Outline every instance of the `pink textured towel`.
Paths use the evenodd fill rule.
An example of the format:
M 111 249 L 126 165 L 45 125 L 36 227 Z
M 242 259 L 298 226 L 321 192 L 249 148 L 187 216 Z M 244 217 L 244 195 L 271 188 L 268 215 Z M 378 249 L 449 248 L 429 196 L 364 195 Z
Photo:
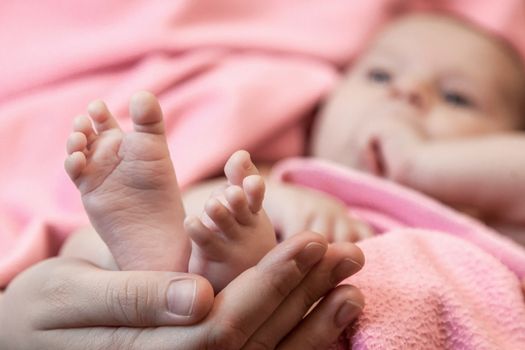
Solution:
M 344 282 L 359 286 L 366 298 L 366 307 L 353 329 L 348 330 L 345 341 L 340 346 L 351 344 L 355 349 L 446 349 L 525 349 L 525 305 L 518 277 L 525 278 L 525 250 L 509 241 L 481 224 L 413 191 L 383 180 L 322 161 L 307 159 L 295 159 L 280 162 L 273 175 L 283 181 L 316 189 L 334 195 L 346 203 L 353 214 L 370 223 L 384 234 L 358 243 L 365 253 L 366 261 L 364 269 Z

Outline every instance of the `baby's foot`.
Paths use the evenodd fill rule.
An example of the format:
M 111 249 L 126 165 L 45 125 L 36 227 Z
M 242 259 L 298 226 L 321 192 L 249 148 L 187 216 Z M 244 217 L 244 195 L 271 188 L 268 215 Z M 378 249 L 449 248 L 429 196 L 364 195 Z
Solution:
M 89 106 L 88 111 L 96 129 L 94 130 L 88 116 L 80 116 L 75 121 L 74 132 L 69 136 L 67 144 L 68 157 L 65 162 L 66 171 L 81 193 L 84 206 L 94 227 L 108 245 L 121 269 L 187 271 L 188 261 L 191 248 L 190 242 L 183 230 L 184 211 L 175 174 L 168 150 L 160 106 L 152 93 L 140 92 L 133 96 L 130 105 L 130 113 L 135 130 L 125 134 L 102 101 L 94 101 Z
M 203 275 L 211 282 L 216 292 L 223 288 L 240 273 L 257 263 L 276 243 L 275 233 L 272 224 L 262 208 L 265 188 L 264 181 L 251 161 L 248 153 L 244 151 L 239 151 L 230 157 L 225 167 L 225 172 L 230 184 L 218 194 L 207 201 L 202 218 L 188 217 L 184 223 L 186 230 L 193 242 L 193 248 L 190 260 L 190 272 Z

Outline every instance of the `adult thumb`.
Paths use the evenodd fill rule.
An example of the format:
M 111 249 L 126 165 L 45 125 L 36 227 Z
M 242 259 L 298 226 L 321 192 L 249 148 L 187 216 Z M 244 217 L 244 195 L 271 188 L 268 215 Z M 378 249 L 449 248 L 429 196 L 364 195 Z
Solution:
M 46 321 L 46 327 L 56 322 L 55 326 L 65 327 L 114 326 L 147 327 L 185 325 L 193 324 L 204 318 L 210 310 L 214 301 L 213 288 L 207 280 L 197 275 L 173 272 L 149 271 L 113 271 L 103 270 L 86 262 L 70 259 L 69 265 L 62 267 L 53 274 L 53 281 L 46 283 L 45 293 L 49 293 L 49 298 L 53 299 L 60 295 L 60 303 L 53 303 L 55 322 Z

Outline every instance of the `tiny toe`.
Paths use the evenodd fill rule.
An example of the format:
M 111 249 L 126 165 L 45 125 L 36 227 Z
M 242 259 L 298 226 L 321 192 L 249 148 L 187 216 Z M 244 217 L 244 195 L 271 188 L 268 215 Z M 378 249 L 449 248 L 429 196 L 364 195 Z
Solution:
M 85 134 L 80 132 L 74 132 L 68 137 L 67 141 L 66 148 L 68 154 L 70 155 L 75 152 L 80 152 L 82 151 L 86 148 L 87 144 L 87 139 Z
M 74 119 L 73 128 L 74 131 L 83 133 L 86 136 L 88 144 L 91 143 L 96 136 L 92 123 L 88 116 L 84 115 L 79 115 Z
M 249 208 L 247 199 L 245 194 L 242 188 L 238 186 L 229 186 L 224 192 L 226 200 L 231 211 L 234 216 L 238 222 L 242 225 L 250 225 L 253 221 L 253 214 Z
M 145 91 L 141 91 L 133 95 L 130 104 L 130 112 L 133 122 L 135 131 L 156 134 L 164 134 L 164 127 L 162 111 L 159 103 L 156 97 L 151 93 Z
M 215 198 L 210 198 L 205 205 L 205 212 L 208 216 L 224 235 L 228 238 L 235 238 L 238 232 L 237 233 L 238 224 L 232 214 L 225 205 Z
M 95 129 L 96 129 L 98 133 L 103 132 L 110 129 L 120 129 L 120 128 L 116 120 L 112 115 L 106 105 L 102 100 L 95 100 L 88 105 L 88 113 L 92 119 L 95 125 Z
M 265 190 L 265 184 L 263 178 L 259 175 L 250 175 L 243 180 L 243 189 L 246 194 L 250 209 L 254 214 L 261 210 L 264 198 Z
M 194 216 L 187 216 L 184 221 L 184 227 L 191 240 L 201 247 L 201 248 L 212 245 L 217 243 L 216 241 L 220 239 L 215 232 L 212 231 L 204 225 L 200 219 Z
M 66 158 L 64 166 L 66 171 L 72 180 L 75 180 L 79 176 L 86 165 L 86 158 L 83 152 L 74 152 Z
M 241 186 L 244 178 L 251 175 L 258 175 L 259 171 L 253 163 L 251 159 L 250 155 L 247 151 L 243 150 L 239 150 L 232 155 L 228 160 L 225 165 L 224 170 L 226 176 L 228 180 L 231 184 Z

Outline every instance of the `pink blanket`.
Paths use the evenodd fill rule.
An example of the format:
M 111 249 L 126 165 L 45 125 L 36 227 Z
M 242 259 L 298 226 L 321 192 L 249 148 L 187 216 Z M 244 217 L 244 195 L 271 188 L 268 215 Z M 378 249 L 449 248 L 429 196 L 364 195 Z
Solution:
M 291 0 L 215 0 L 147 1 L 108 0 L 74 1 L 42 0 L 28 4 L 15 0 L 2 0 L 0 4 L 0 45 L 3 49 L 0 60 L 0 287 L 4 286 L 22 269 L 55 253 L 63 240 L 73 229 L 87 222 L 76 191 L 62 170 L 64 143 L 75 115 L 84 112 L 88 101 L 101 97 L 106 100 L 125 128 L 130 127 L 126 109 L 129 96 L 136 90 L 147 89 L 159 95 L 165 112 L 172 154 L 182 187 L 217 172 L 230 154 L 241 147 L 249 150 L 258 159 L 275 160 L 287 156 L 301 154 L 304 138 L 302 123 L 336 83 L 341 68 L 347 65 L 378 26 L 402 11 L 421 8 L 437 8 L 468 19 L 507 39 L 525 56 L 525 3 L 521 0 L 410 1 L 398 0 L 326 2 L 322 0 L 297 1 Z
M 404 10 L 434 8 L 464 17 L 507 39 L 525 58 L 525 3 L 521 0 L 410 1 L 396 0 L 365 1 L 281 0 L 183 0 L 179 1 L 117 0 L 66 1 L 44 0 L 28 3 L 15 0 L 2 0 L 0 4 L 0 78 L 0 288 L 6 286 L 14 276 L 29 265 L 55 254 L 65 237 L 78 227 L 87 223 L 77 192 L 63 171 L 64 143 L 75 115 L 84 112 L 88 101 L 102 96 L 126 129 L 130 126 L 126 111 L 129 96 L 136 90 L 147 89 L 159 95 L 165 112 L 171 151 L 182 187 L 219 171 L 226 158 L 236 149 L 246 148 L 259 160 L 274 160 L 303 153 L 304 136 L 303 123 L 336 83 L 342 68 L 350 62 L 378 26 Z M 439 252 L 450 245 L 462 250 L 462 243 L 452 238 L 437 236 L 432 245 Z M 406 267 L 398 271 L 385 270 L 399 283 L 417 273 Z M 418 239 L 407 234 L 391 248 L 393 254 L 403 247 L 418 244 Z M 367 270 L 375 269 L 376 254 L 366 241 L 363 245 L 369 259 Z M 383 293 L 397 293 L 394 282 Z M 464 244 L 477 254 L 484 254 L 473 246 Z M 452 304 L 446 304 L 440 313 L 447 313 Z M 493 261 L 498 271 L 502 270 L 501 262 Z M 437 293 L 445 282 L 436 281 Z M 367 294 L 371 287 L 361 285 Z M 484 249 L 483 242 L 476 242 Z
M 347 331 L 347 341 L 341 344 L 352 344 L 355 349 L 393 349 L 418 348 L 437 349 L 525 349 L 525 305 L 518 277 L 525 278 L 525 250 L 479 223 L 448 208 L 420 194 L 392 183 L 330 163 L 312 159 L 294 159 L 281 162 L 274 171 L 274 177 L 285 182 L 308 187 L 331 194 L 347 204 L 351 213 L 370 223 L 381 235 L 358 243 L 365 253 L 366 263 L 363 271 L 343 282 L 357 285 L 366 295 L 366 307 L 353 329 Z

